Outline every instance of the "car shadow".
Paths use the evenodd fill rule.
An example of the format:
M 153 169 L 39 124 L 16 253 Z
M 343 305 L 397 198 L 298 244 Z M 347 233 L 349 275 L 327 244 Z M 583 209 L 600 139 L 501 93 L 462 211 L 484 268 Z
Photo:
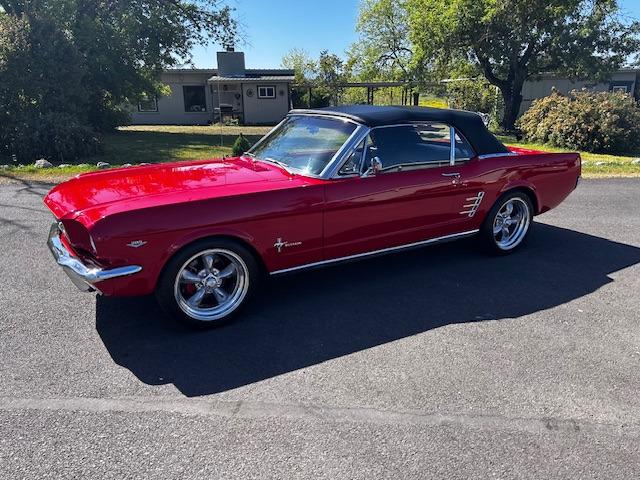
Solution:
M 640 248 L 561 228 L 538 224 L 526 247 L 514 254 L 504 257 L 488 257 L 474 249 L 472 240 L 454 243 L 310 271 L 271 279 L 238 321 L 220 329 L 195 331 L 182 327 L 166 317 L 151 298 L 97 298 L 96 329 L 115 362 L 128 369 L 144 383 L 152 385 L 172 383 L 186 396 L 196 396 L 225 391 L 449 324 L 515 318 L 560 305 L 590 293 L 612 281 L 608 274 L 640 262 Z

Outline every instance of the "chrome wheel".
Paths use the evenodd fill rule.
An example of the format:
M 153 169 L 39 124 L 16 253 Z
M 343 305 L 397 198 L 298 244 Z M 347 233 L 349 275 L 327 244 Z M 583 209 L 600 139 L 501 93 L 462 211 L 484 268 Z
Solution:
M 507 200 L 499 209 L 493 223 L 493 236 L 495 243 L 500 250 L 511 250 L 521 243 L 528 231 L 531 219 L 531 214 L 529 206 L 527 202 L 520 197 L 514 197 Z
M 202 251 L 188 259 L 178 271 L 174 285 L 174 293 L 177 304 L 184 313 L 194 319 L 201 321 L 214 321 L 225 317 L 238 308 L 244 299 L 249 289 L 249 272 L 246 264 L 242 258 L 234 252 L 226 249 L 215 248 Z

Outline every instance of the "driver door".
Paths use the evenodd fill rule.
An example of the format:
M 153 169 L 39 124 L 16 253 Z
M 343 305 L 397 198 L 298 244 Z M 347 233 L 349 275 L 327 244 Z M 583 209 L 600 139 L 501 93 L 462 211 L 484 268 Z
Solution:
M 360 163 L 352 158 L 348 159 L 341 171 L 344 176 L 325 186 L 324 236 L 325 240 L 324 259 L 339 258 L 418 242 L 455 233 L 455 223 L 459 216 L 459 209 L 454 207 L 452 199 L 456 188 L 456 167 L 450 165 L 450 129 L 446 124 L 405 125 L 373 129 L 361 150 L 365 152 Z M 360 175 L 374 156 L 382 163 L 382 170 L 376 173 Z

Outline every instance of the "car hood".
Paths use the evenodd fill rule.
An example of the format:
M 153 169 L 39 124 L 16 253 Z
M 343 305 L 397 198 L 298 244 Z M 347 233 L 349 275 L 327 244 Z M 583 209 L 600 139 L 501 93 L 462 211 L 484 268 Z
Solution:
M 277 166 L 253 160 L 247 157 L 203 161 L 156 164 L 143 166 L 113 169 L 79 175 L 53 188 L 43 200 L 58 219 L 82 217 L 87 221 L 94 222 L 105 216 L 123 211 L 198 200 L 249 193 L 272 189 L 286 188 L 314 180 L 307 177 L 294 176 Z

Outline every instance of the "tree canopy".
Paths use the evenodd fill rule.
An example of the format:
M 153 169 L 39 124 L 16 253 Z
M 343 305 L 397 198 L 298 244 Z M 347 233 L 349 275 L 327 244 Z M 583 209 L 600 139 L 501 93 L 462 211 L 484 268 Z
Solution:
M 62 115 L 74 118 L 74 123 L 85 129 L 104 131 L 126 121 L 127 112 L 123 105 L 135 103 L 146 95 L 154 95 L 165 90 L 158 77 L 162 70 L 190 60 L 192 47 L 212 40 L 225 45 L 232 45 L 236 36 L 236 26 L 231 9 L 218 0 L 0 0 L 0 150 L 26 160 L 34 153 L 17 144 L 46 116 Z M 64 148 L 65 142 L 58 142 L 58 148 L 44 140 L 42 145 L 31 146 L 43 154 L 54 154 Z
M 351 46 L 348 56 L 348 64 L 356 76 L 366 80 L 411 80 L 415 75 L 412 63 L 413 52 L 409 37 L 408 13 L 406 0 L 365 0 L 361 3 L 356 29 L 359 34 L 359 40 Z
M 293 48 L 283 58 L 281 64 L 284 68 L 294 69 L 296 84 L 312 87 L 311 97 L 308 91 L 302 92 L 294 90 L 293 95 L 294 106 L 303 106 L 320 107 L 338 103 L 342 94 L 342 90 L 339 85 L 350 78 L 348 67 L 339 56 L 326 50 L 321 51 L 317 60 L 312 58 L 305 50 Z
M 492 84 L 500 89 L 504 101 L 503 128 L 512 129 L 522 101 L 522 88 L 525 80 L 551 72 L 558 72 L 571 77 L 604 77 L 624 64 L 632 54 L 637 54 L 640 44 L 638 36 L 640 29 L 638 23 L 622 18 L 617 0 L 407 0 L 411 40 L 415 52 L 413 64 L 426 66 L 442 75 L 449 71 L 452 63 L 464 61 L 474 66 Z

